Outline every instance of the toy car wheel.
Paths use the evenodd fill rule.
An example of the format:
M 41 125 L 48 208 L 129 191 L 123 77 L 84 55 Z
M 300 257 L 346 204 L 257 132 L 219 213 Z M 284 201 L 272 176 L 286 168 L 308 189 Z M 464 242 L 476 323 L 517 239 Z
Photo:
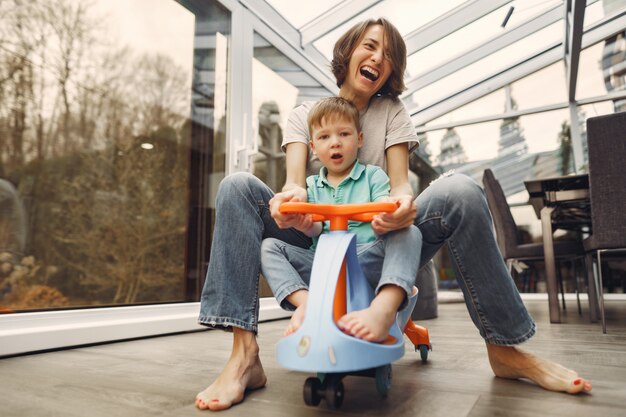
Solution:
M 427 361 L 429 349 L 428 345 L 427 345 L 421 344 L 423 345 L 419 345 L 418 347 L 420 354 L 421 359 L 424 363 Z
M 327 404 L 329 408 L 335 409 L 339 408 L 342 404 L 344 396 L 344 387 L 342 381 L 338 378 L 327 378 L 327 385 L 325 391 L 325 396 Z
M 310 377 L 306 379 L 303 389 L 303 396 L 305 404 L 312 406 L 316 406 L 321 402 L 321 397 L 319 393 L 321 387 L 321 383 L 319 379 L 315 377 Z
M 376 368 L 375 378 L 376 382 L 376 388 L 379 393 L 383 396 L 387 395 L 391 387 L 392 375 L 392 369 L 391 364 L 386 364 L 388 365 L 383 365 Z

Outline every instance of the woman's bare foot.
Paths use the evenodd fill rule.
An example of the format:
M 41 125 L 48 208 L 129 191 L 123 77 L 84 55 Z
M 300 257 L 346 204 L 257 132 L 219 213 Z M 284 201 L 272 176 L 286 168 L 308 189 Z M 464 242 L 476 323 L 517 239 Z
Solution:
M 513 346 L 500 346 L 491 344 L 487 344 L 487 348 L 490 364 L 493 371 L 496 376 L 504 378 L 513 379 L 525 378 L 530 380 L 547 390 L 562 392 L 573 394 L 581 392 L 587 392 L 591 390 L 592 386 L 590 382 L 580 377 L 577 373 L 558 364 L 538 357 Z
M 196 396 L 195 405 L 202 410 L 208 409 L 215 411 L 227 409 L 243 400 L 246 390 L 262 388 L 266 383 L 266 377 L 258 355 L 259 349 L 254 334 L 234 327 L 233 349 L 229 360 L 216 380 L 207 388 Z
M 306 302 L 297 307 L 292 315 L 289 323 L 284 332 L 283 336 L 288 336 L 297 331 L 301 326 L 304 320 L 305 316 L 306 306 Z

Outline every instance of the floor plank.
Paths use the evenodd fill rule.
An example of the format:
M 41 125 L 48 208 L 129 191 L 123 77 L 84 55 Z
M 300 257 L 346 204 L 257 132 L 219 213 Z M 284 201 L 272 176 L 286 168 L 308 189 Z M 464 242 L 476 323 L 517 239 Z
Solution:
M 307 407 L 302 400 L 302 384 L 308 375 L 283 369 L 275 361 L 273 347 L 286 325 L 285 321 L 261 323 L 259 341 L 262 359 L 269 381 L 266 388 L 249 393 L 245 402 L 221 414 L 225 416 L 320 416 L 324 415 L 369 416 L 489 416 L 498 415 L 531 417 L 542 416 L 623 416 L 626 399 L 626 302 L 607 302 L 609 335 L 602 335 L 599 324 L 589 324 L 585 310 L 580 317 L 575 310 L 575 303 L 570 303 L 562 324 L 549 324 L 546 301 L 527 301 L 527 307 L 538 323 L 538 334 L 524 345 L 528 350 L 572 368 L 591 380 L 594 386 L 593 394 L 573 396 L 547 392 L 530 383 L 495 378 L 490 370 L 484 346 L 462 303 L 439 304 L 439 318 L 420 323 L 428 327 L 434 347 L 426 364 L 420 363 L 418 354 L 407 348 L 407 354 L 393 365 L 393 387 L 387 398 L 381 398 L 376 392 L 373 379 L 350 377 L 344 379 L 346 396 L 343 407 L 339 411 L 329 410 L 323 402 L 319 407 Z M 196 416 L 205 414 L 194 408 L 193 399 L 196 393 L 207 385 L 218 375 L 230 353 L 231 333 L 209 331 L 107 344 L 10 358 L 0 359 L 0 415 L 4 417 L 53 416 L 71 417 L 76 416 Z

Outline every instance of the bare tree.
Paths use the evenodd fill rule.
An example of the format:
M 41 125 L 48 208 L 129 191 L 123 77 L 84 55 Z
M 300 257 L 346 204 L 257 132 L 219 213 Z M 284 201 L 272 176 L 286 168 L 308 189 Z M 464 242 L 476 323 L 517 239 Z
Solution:
M 189 73 L 161 54 L 136 56 L 131 50 L 102 42 L 89 2 L 64 0 L 0 0 L 0 162 L 0 167 L 9 163 L 8 172 L 24 171 L 32 180 L 29 209 L 33 242 L 30 248 L 42 270 L 55 264 L 54 274 L 38 275 L 27 283 L 47 287 L 34 295 L 22 284 L 19 294 L 30 294 L 31 301 L 55 299 L 72 304 L 98 302 L 119 303 L 180 298 L 184 265 L 188 165 L 186 143 L 180 133 L 189 111 Z M 140 144 L 150 142 L 155 149 L 142 149 Z
M 63 142 L 60 148 L 62 152 L 66 153 L 76 148 L 71 138 L 70 123 L 72 112 L 71 104 L 72 100 L 71 94 L 77 95 L 77 84 L 72 90 L 70 86 L 72 81 L 77 82 L 76 78 L 80 72 L 86 50 L 93 40 L 92 23 L 88 16 L 89 3 L 83 2 L 70 2 L 66 0 L 50 0 L 48 7 L 51 26 L 55 34 L 58 52 L 51 62 L 57 74 L 63 110 L 59 127 L 59 134 L 63 137 Z

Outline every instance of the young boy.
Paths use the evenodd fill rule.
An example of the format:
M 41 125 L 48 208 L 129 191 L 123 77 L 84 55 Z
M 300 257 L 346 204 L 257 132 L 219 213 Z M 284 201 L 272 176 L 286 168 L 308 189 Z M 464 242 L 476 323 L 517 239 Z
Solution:
M 362 144 L 363 137 L 359 124 L 359 113 L 352 103 L 338 96 L 319 101 L 310 111 L 308 117 L 311 150 L 315 152 L 323 166 L 319 174 L 307 177 L 308 202 L 326 204 L 359 203 L 383 201 L 389 196 L 389 179 L 382 169 L 372 165 L 364 166 L 357 161 L 357 153 Z M 357 235 L 357 255 L 366 278 L 375 289 L 375 297 L 368 308 L 346 314 L 336 323 L 341 330 L 356 337 L 371 341 L 381 341 L 385 339 L 399 309 L 412 293 L 420 257 L 415 255 L 415 248 L 421 249 L 421 233 L 415 225 L 376 237 L 369 223 L 349 221 L 348 230 Z M 319 235 L 328 231 L 328 224 L 311 221 L 311 215 L 302 214 L 296 229 L 313 238 L 313 245 L 309 250 L 290 245 L 274 238 L 265 239 L 262 244 L 261 254 L 263 274 L 283 309 L 295 310 L 284 335 L 294 333 L 303 322 L 308 294 L 308 286 L 315 249 Z

